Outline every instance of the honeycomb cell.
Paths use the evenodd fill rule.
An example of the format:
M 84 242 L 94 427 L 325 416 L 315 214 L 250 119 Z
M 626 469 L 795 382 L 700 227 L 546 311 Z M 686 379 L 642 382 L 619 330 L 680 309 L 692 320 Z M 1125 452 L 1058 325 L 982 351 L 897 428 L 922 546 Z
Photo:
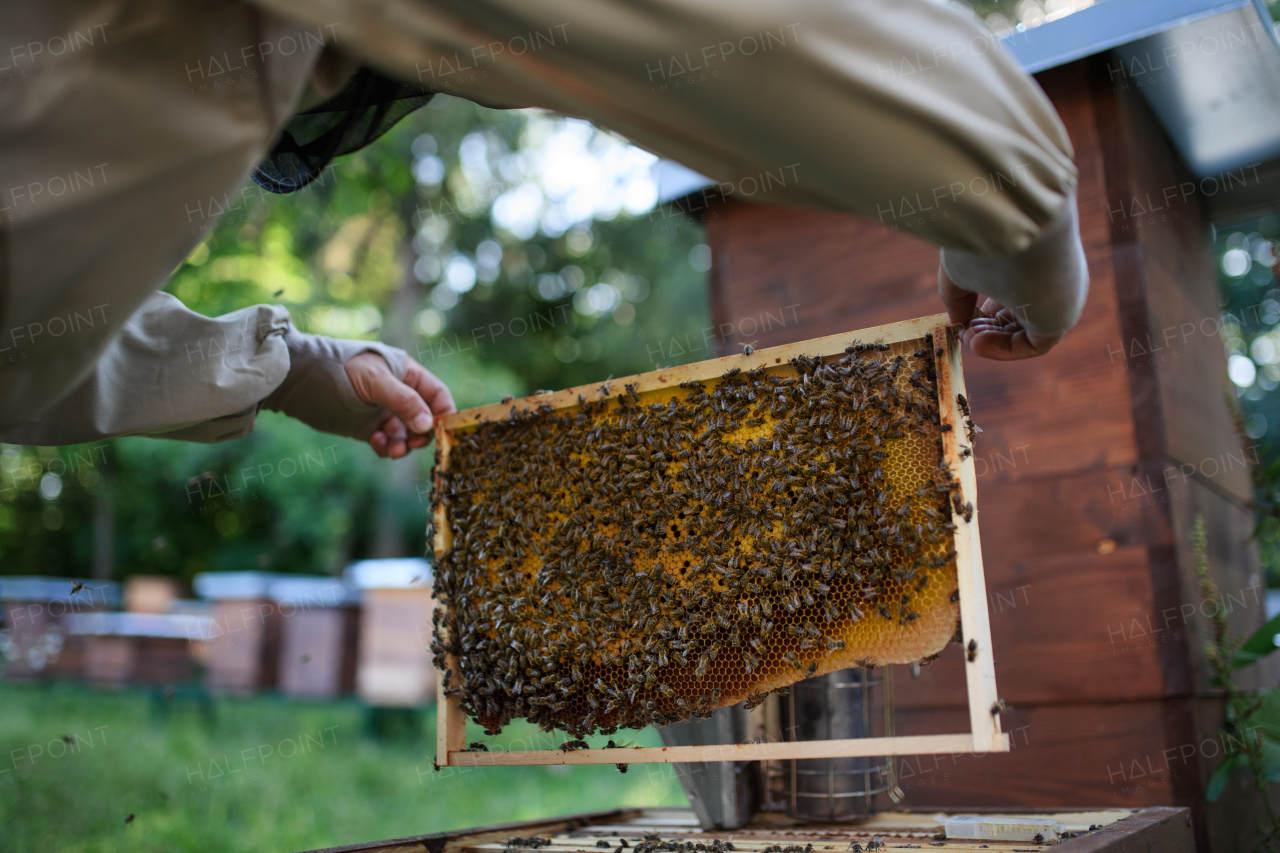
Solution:
M 914 662 L 938 653 L 957 631 L 958 611 L 951 495 L 959 488 L 943 462 L 932 340 L 852 346 L 843 357 L 809 358 L 647 393 L 602 385 L 598 398 L 567 409 L 516 412 L 509 419 L 460 428 L 451 434 L 447 470 L 438 470 L 433 501 L 445 507 L 453 545 L 436 566 L 437 621 L 433 652 L 443 672 L 446 652 L 455 656 L 460 672 L 447 674 L 447 688 L 459 694 L 463 710 L 493 733 L 517 716 L 579 736 L 709 715 L 714 708 L 743 701 L 750 704 L 803 678 L 847 667 Z

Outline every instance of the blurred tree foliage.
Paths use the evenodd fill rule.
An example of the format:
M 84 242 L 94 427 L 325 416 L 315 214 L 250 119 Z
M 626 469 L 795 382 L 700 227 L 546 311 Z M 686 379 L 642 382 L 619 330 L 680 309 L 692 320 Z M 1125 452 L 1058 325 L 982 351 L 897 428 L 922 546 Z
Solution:
M 568 218 L 549 215 L 556 195 L 537 174 L 541 146 L 566 129 L 603 161 L 626 154 L 622 141 L 584 125 L 529 111 L 493 111 L 449 96 L 439 96 L 376 143 L 333 164 L 315 184 L 290 196 L 273 196 L 248 183 L 240 193 L 201 203 L 189 217 L 199 230 L 202 216 L 221 219 L 173 276 L 167 289 L 194 310 L 213 316 L 265 301 L 285 304 L 303 331 L 388 342 L 403 348 L 450 384 L 459 408 L 655 368 L 647 343 L 675 335 L 700 336 L 709 322 L 702 225 L 681 214 L 608 200 Z M 115 578 L 138 572 L 189 577 L 200 571 L 240 569 L 325 573 L 339 570 L 351 559 L 380 554 L 422 552 L 430 451 L 394 463 L 379 459 L 362 443 L 322 434 L 281 416 L 262 412 L 254 434 L 213 447 L 133 437 L 69 448 L 4 447 L 0 454 L 0 573 L 88 576 L 95 548 L 95 519 L 111 519 Z M 504 205 L 527 220 L 512 233 L 493 212 Z M 525 227 L 540 191 L 543 214 L 536 228 Z
M 1276 440 L 1280 435 L 1280 314 L 1280 288 L 1277 284 L 1277 254 L 1280 250 L 1280 216 L 1274 214 L 1216 229 L 1214 248 L 1221 288 L 1222 321 L 1221 332 L 1228 355 L 1231 396 L 1238 400 L 1241 437 L 1254 471 L 1255 495 L 1259 517 L 1257 532 L 1260 556 L 1267 573 L 1268 586 L 1280 587 L 1280 445 Z

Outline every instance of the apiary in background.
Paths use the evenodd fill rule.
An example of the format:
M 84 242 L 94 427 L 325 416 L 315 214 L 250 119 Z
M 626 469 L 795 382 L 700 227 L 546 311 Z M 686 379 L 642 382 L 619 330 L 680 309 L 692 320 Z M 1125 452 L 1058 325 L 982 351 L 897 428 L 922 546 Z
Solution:
M 517 715 L 579 735 L 681 719 L 743 700 L 756 705 L 768 692 L 821 672 L 929 659 L 957 634 L 959 614 L 974 651 L 969 657 L 971 735 L 825 743 L 844 752 L 826 753 L 806 744 L 774 744 L 743 757 L 889 754 L 964 747 L 1007 748 L 998 723 L 976 528 L 970 430 L 957 344 L 942 315 L 573 389 L 446 416 L 437 423 L 436 511 L 437 593 L 444 596 L 435 651 L 450 681 L 438 763 L 617 762 L 618 754 L 595 748 L 572 753 L 462 755 L 462 710 L 492 731 Z M 631 761 L 695 760 L 700 746 L 633 751 Z

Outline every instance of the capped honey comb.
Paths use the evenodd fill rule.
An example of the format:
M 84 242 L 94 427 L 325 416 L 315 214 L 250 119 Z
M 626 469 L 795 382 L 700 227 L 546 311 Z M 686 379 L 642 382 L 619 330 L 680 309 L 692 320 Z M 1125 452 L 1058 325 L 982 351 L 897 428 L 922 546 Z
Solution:
M 843 355 L 729 371 L 719 378 L 641 393 L 609 382 L 571 406 L 511 408 L 508 418 L 453 428 L 437 458 L 433 500 L 448 527 L 450 547 L 437 555 L 434 658 L 463 711 L 493 733 L 515 717 L 580 735 L 673 722 L 736 702 L 759 703 L 767 692 L 840 668 L 915 662 L 937 654 L 956 633 L 959 619 L 952 513 L 970 513 L 943 458 L 933 337 L 891 345 L 852 343 Z

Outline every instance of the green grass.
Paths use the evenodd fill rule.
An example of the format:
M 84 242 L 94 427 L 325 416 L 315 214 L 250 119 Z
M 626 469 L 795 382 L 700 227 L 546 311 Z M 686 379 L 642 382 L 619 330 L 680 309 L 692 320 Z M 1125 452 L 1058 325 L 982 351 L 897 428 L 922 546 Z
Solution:
M 420 740 L 376 741 L 366 731 L 367 711 L 355 703 L 301 704 L 274 698 L 216 699 L 213 725 L 201 717 L 195 704 L 176 697 L 167 705 L 145 692 L 109 693 L 68 685 L 19 685 L 0 681 L 0 851 L 7 853 L 181 851 L 229 853 L 303 850 L 631 805 L 686 805 L 670 766 L 634 764 L 625 776 L 612 767 L 531 767 L 433 770 L 434 714 L 428 713 Z M 512 725 L 494 742 L 510 744 L 520 738 L 544 748 L 560 741 L 527 725 Z M 640 745 L 655 745 L 660 741 L 653 730 L 623 734 Z

